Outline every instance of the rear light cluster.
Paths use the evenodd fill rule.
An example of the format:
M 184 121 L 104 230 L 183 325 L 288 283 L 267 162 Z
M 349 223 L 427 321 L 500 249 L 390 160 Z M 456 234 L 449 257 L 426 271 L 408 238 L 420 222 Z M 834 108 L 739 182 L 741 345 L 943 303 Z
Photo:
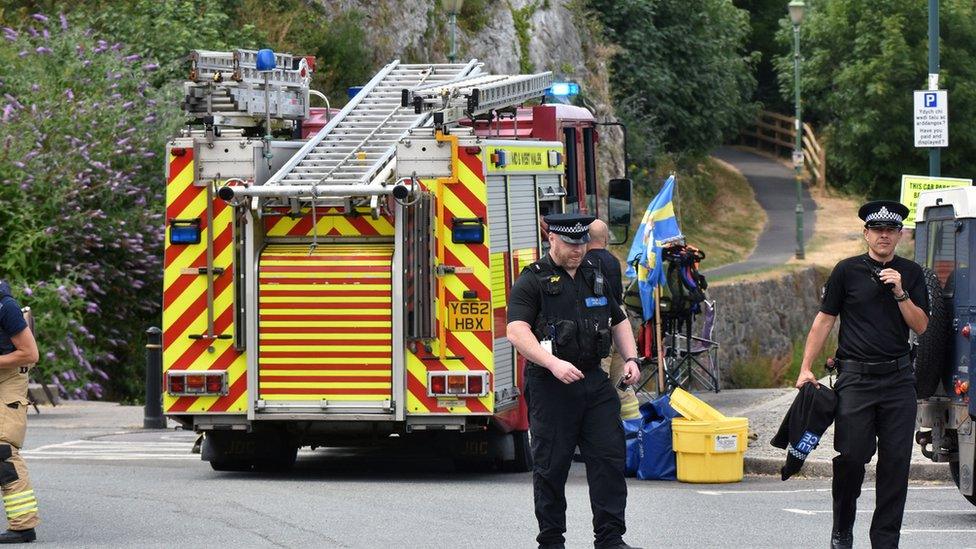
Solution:
M 961 379 L 956 379 L 954 383 L 954 393 L 958 396 L 962 396 L 968 393 L 969 387 L 969 381 Z
M 428 396 L 445 396 L 480 397 L 487 394 L 488 386 L 488 371 L 471 371 L 467 372 L 428 372 Z
M 167 373 L 166 386 L 168 393 L 175 396 L 188 395 L 226 395 L 228 391 L 227 372 L 220 370 L 213 371 L 175 371 Z

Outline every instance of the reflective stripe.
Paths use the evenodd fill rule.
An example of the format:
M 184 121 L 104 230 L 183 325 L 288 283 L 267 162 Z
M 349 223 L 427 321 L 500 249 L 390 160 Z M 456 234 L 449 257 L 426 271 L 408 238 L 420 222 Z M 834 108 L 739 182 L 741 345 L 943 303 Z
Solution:
M 7 515 L 8 519 L 16 518 L 16 517 L 31 513 L 35 513 L 38 511 L 36 503 L 29 508 L 16 512 L 8 512 Z
M 3 497 L 4 502 L 5 506 L 9 506 L 13 502 L 25 499 L 34 495 L 33 489 L 13 494 Z
M 32 507 L 36 508 L 37 504 L 36 499 L 32 499 L 18 505 L 13 505 L 7 508 L 6 510 L 8 514 L 15 513 L 24 509 L 28 507 Z

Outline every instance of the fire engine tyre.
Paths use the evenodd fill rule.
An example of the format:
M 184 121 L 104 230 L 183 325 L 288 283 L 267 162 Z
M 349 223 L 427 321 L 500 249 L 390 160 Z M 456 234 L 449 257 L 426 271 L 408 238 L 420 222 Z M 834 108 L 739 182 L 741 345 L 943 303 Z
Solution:
M 201 459 L 209 461 L 213 470 L 218 471 L 246 472 L 250 471 L 267 472 L 289 471 L 294 465 L 297 457 L 297 445 L 283 433 L 266 432 L 262 433 L 208 432 L 203 441 L 201 449 Z
M 528 431 L 514 431 L 510 434 L 513 438 L 515 454 L 513 460 L 505 460 L 502 464 L 502 470 L 506 472 L 517 473 L 529 472 L 532 468 L 533 462 L 531 454 Z
M 959 469 L 960 469 L 958 461 L 949 461 L 950 474 L 956 486 L 959 487 Z M 976 495 L 969 496 L 963 495 L 970 503 L 976 506 Z
M 927 330 L 919 336 L 915 362 L 916 391 L 918 399 L 927 399 L 934 394 L 946 368 L 946 347 L 949 341 L 951 325 L 951 311 L 942 295 L 941 287 L 938 279 L 932 270 L 925 268 L 924 275 L 930 303 L 929 320 Z

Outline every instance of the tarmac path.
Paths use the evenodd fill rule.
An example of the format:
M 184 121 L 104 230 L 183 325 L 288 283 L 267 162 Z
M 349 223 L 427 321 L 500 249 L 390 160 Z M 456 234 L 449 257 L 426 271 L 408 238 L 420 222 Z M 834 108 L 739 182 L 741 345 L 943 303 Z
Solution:
M 767 222 L 758 240 L 757 247 L 750 256 L 743 261 L 703 271 L 705 275 L 712 278 L 724 277 L 762 270 L 781 265 L 796 254 L 796 221 L 795 213 L 796 197 L 794 172 L 780 163 L 758 154 L 730 147 L 721 147 L 711 155 L 732 165 L 742 173 L 754 190 L 757 201 L 767 214 Z M 816 217 L 816 204 L 812 199 L 808 190 L 804 186 L 803 193 L 804 219 L 804 244 L 808 243 L 812 236 Z

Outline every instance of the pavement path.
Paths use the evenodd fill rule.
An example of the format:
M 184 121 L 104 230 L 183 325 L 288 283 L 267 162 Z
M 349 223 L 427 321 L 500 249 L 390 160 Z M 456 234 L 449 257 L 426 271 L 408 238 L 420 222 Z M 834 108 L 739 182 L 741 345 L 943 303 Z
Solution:
M 721 147 L 711 155 L 732 165 L 742 173 L 754 190 L 757 201 L 767 214 L 767 222 L 758 240 L 757 247 L 750 256 L 743 261 L 704 271 L 705 275 L 712 278 L 724 277 L 762 270 L 781 265 L 794 256 L 796 249 L 796 210 L 795 173 L 781 163 L 758 154 L 730 147 Z M 804 243 L 810 242 L 816 221 L 816 204 L 810 196 L 808 189 L 804 187 L 803 192 L 804 220 Z

